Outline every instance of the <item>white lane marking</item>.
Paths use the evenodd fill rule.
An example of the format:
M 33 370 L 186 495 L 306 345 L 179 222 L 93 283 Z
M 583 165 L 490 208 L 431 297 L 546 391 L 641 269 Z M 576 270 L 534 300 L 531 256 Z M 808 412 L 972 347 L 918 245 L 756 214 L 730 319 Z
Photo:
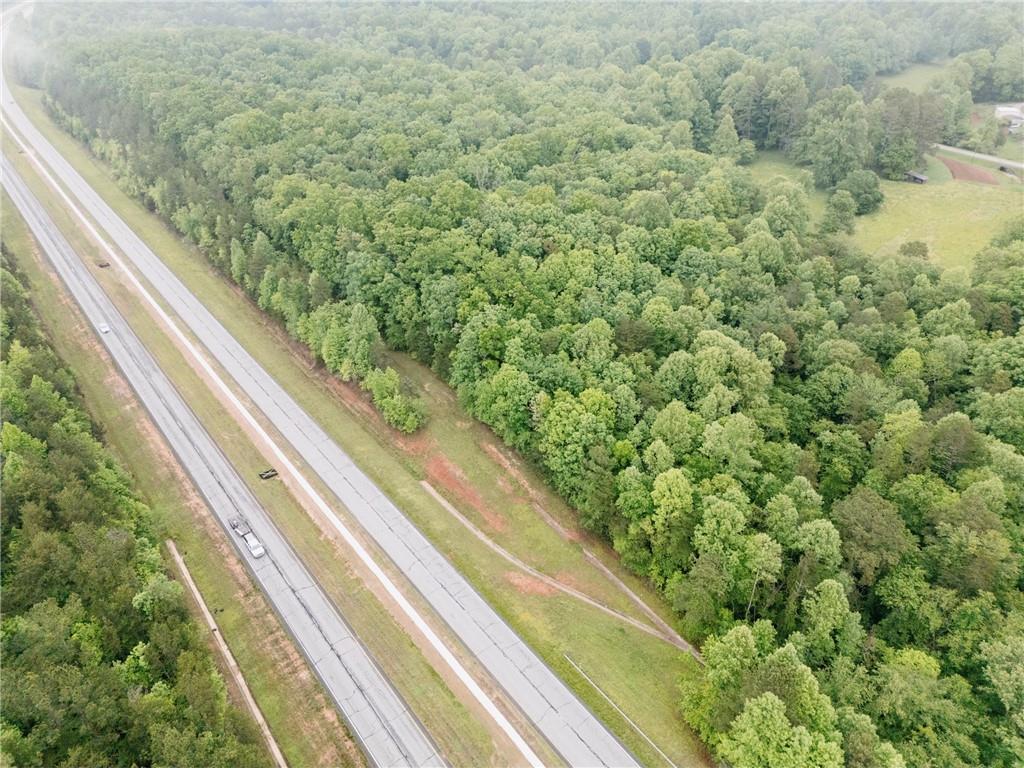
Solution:
M 114 321 L 106 310 L 107 306 L 134 341 L 130 343 L 116 334 L 104 343 L 120 368 L 126 356 L 143 376 L 147 369 L 165 383 L 165 388 L 155 387 L 154 382 L 134 382 L 132 386 L 143 402 L 149 397 L 155 397 L 164 410 L 152 410 L 150 403 L 145 406 L 174 451 L 180 456 L 180 442 L 172 438 L 178 433 L 190 450 L 196 453 L 201 464 L 205 465 L 224 500 L 237 508 L 239 504 L 228 498 L 234 492 L 222 483 L 220 471 L 211 465 L 180 420 L 179 406 L 186 408 L 186 417 L 196 422 L 205 440 L 211 440 L 164 374 L 153 367 L 155 363 L 97 283 L 92 279 L 83 263 L 20 177 L 13 184 L 6 177 L 3 182 L 58 273 L 90 323 L 96 326 L 95 314 Z M 382 713 L 374 697 L 366 694 L 356 675 L 335 648 L 338 641 L 330 641 L 308 604 L 299 593 L 305 590 L 315 590 L 325 602 L 329 602 L 316 585 L 309 583 L 297 589 L 291 583 L 296 574 L 287 574 L 271 559 L 250 563 L 258 578 L 266 588 L 263 574 L 269 564 L 281 577 L 327 646 L 331 647 L 344 671 L 391 740 L 385 749 L 392 744 L 406 758 L 410 757 L 403 742 Z M 301 633 L 294 632 L 291 636 L 319 677 L 324 681 L 329 693 L 348 722 L 349 728 L 374 765 L 392 765 L 390 757 L 385 754 L 384 761 L 378 760 L 376 752 L 383 746 L 371 740 L 381 729 L 363 733 L 366 723 L 360 724 L 350 713 L 352 693 L 342 701 L 318 668 L 327 657 L 313 658 Z M 437 755 L 428 735 L 423 731 L 417 719 L 411 719 L 412 724 Z M 363 647 L 342 617 L 337 616 L 348 638 L 355 638 L 359 649 Z M 7 158 L 3 156 L 2 167 L 4 173 L 17 175 Z M 210 506 L 215 503 L 206 487 L 200 489 Z M 384 675 L 367 654 L 367 661 L 375 674 Z M 282 535 L 281 544 L 292 557 L 297 557 Z M 398 704 L 404 716 L 413 717 L 403 702 Z M 300 561 L 296 560 L 296 566 L 304 577 L 309 577 Z M 177 406 L 168 400 L 164 389 L 169 387 Z M 211 442 L 211 449 L 226 463 L 225 458 Z M 274 605 L 281 605 L 268 590 L 267 595 Z M 241 492 L 246 497 L 252 496 L 243 485 Z M 139 387 L 140 383 L 150 392 L 146 396 Z M 399 696 L 388 686 L 387 695 Z M 231 473 L 236 482 L 241 482 L 232 468 Z M 273 531 L 273 522 L 266 521 Z
M 637 733 L 645 739 L 648 743 L 668 764 L 672 768 L 679 768 L 657 745 L 597 684 L 568 654 L 563 654 L 564 657 L 576 670 L 633 728 Z

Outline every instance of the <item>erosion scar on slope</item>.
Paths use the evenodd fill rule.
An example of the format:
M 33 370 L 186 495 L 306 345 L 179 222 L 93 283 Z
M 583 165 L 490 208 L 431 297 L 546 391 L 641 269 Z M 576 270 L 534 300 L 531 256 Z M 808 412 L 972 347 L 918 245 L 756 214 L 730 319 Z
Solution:
M 506 560 L 530 576 L 554 589 L 571 596 L 646 633 L 665 641 L 683 650 L 690 652 L 692 648 L 683 640 L 674 638 L 658 629 L 622 613 L 596 600 L 583 592 L 537 570 L 503 548 L 491 539 L 464 516 L 427 481 L 422 479 L 421 485 L 439 504 L 486 546 Z

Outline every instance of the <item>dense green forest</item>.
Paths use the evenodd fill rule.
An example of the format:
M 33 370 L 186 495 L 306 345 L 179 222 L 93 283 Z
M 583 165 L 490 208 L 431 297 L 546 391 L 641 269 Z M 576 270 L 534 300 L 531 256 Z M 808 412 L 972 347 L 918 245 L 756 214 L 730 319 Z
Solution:
M 982 145 L 984 131 L 969 123 L 972 98 L 1024 99 L 1021 14 L 1014 4 L 574 5 L 89 6 L 37 8 L 31 30 L 44 47 L 19 59 L 22 78 L 44 89 L 53 116 L 114 168 L 122 185 L 170 222 L 340 375 L 362 381 L 390 424 L 413 431 L 422 417 L 393 370 L 377 367 L 380 345 L 410 353 L 445 376 L 469 411 L 542 467 L 588 528 L 608 538 L 629 568 L 650 578 L 678 612 L 680 627 L 705 650 L 706 676 L 680 694 L 684 715 L 715 753 L 735 766 L 966 767 L 1019 765 L 1024 758 L 1024 607 L 1021 562 L 1024 546 L 1024 222 L 998 235 L 967 272 L 938 270 L 921 243 L 907 243 L 895 258 L 872 259 L 831 235 L 881 204 L 878 175 L 899 178 L 934 140 Z M 782 150 L 832 196 L 821 227 L 809 224 L 808 189 L 781 178 L 760 186 L 744 166 L 760 148 Z M 921 95 L 881 86 L 878 76 L 954 56 L 950 72 Z
M 129 478 L 104 449 L 79 400 L 73 376 L 49 348 L 23 286 L 5 255 L 0 270 L 3 305 L 0 314 L 0 383 L 2 483 L 2 623 L 0 629 L 3 665 L 2 716 L 0 723 L 1 764 L 18 768 L 78 768 L 88 766 L 252 767 L 269 765 L 254 724 L 228 701 L 225 684 L 187 610 L 180 586 L 166 577 L 149 509 L 134 495 Z

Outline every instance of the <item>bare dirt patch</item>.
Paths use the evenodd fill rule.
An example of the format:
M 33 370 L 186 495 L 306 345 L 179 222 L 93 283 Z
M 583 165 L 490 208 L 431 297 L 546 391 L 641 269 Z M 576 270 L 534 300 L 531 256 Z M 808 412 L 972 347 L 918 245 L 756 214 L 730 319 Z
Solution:
M 422 457 L 433 454 L 437 448 L 436 441 L 429 435 L 425 429 L 421 429 L 411 434 L 404 434 L 395 430 L 394 442 L 398 446 L 406 453 L 414 457 Z
M 950 171 L 955 179 L 960 180 L 964 180 L 993 185 L 997 185 L 998 181 L 993 173 L 981 167 L 949 158 L 941 155 L 939 158 L 942 162 Z
M 581 541 L 584 537 L 580 531 L 566 527 L 554 518 L 538 501 L 539 494 L 532 486 L 522 471 L 518 466 L 516 461 L 508 456 L 499 448 L 488 441 L 482 441 L 481 446 L 528 494 L 535 510 L 551 528 L 555 530 L 563 539 L 574 542 Z M 500 487 L 505 488 L 504 483 Z
M 516 571 L 509 571 L 504 574 L 505 580 L 511 584 L 522 594 L 544 596 L 551 596 L 557 593 L 558 590 L 552 586 L 540 580 L 526 574 Z
M 508 530 L 508 522 L 503 516 L 492 509 L 473 486 L 463 472 L 446 457 L 440 454 L 435 454 L 425 463 L 425 469 L 428 479 L 434 484 L 439 486 L 457 499 L 473 508 L 495 532 L 503 533 Z

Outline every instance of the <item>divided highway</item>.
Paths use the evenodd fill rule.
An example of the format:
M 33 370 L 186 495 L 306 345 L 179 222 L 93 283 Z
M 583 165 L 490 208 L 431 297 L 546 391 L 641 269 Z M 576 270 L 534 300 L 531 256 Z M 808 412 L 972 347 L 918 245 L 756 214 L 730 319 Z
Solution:
M 216 444 L 104 292 L 5 156 L 2 161 L 2 182 L 45 253 L 114 360 L 228 535 L 248 568 L 330 694 L 371 763 L 377 766 L 441 766 L 444 762 L 426 733 L 368 654 Z M 228 526 L 230 518 L 244 517 L 265 547 L 266 554 L 256 558 Z
M 7 120 L 166 302 L 265 417 L 318 476 L 406 577 L 566 763 L 577 768 L 637 766 L 637 760 L 531 649 L 522 640 L 439 551 L 357 466 L 332 438 L 290 396 L 51 145 L 16 104 L 4 82 L 1 106 Z M 542 763 L 491 700 L 451 654 L 402 595 L 392 593 L 396 601 L 534 767 Z M 290 472 L 362 558 L 364 551 L 325 502 L 265 432 L 264 436 L 281 465 Z M 389 591 L 395 588 L 375 563 L 368 564 Z M 238 401 L 243 417 L 262 430 Z

